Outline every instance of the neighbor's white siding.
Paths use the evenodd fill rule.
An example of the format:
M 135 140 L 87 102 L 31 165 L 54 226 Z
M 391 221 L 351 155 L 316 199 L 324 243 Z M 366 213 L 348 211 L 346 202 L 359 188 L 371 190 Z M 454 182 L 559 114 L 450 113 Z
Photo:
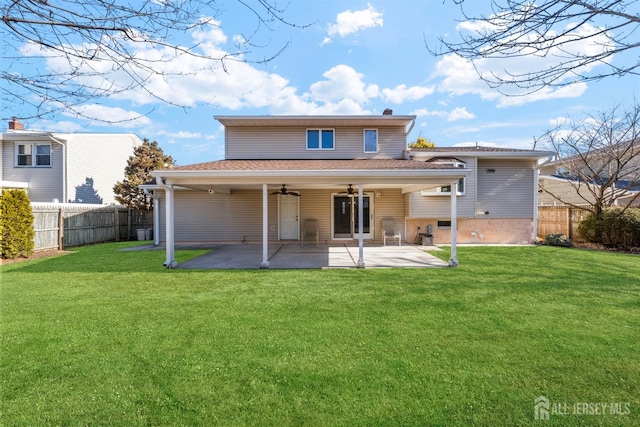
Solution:
M 128 158 L 134 154 L 134 148 L 143 142 L 133 134 L 66 134 L 67 144 L 67 198 L 69 202 L 107 204 L 116 203 L 113 188 L 116 182 L 124 180 L 124 172 Z
M 479 159 L 477 168 L 478 190 L 477 211 L 490 213 L 482 216 L 488 218 L 532 218 L 534 201 L 534 175 L 535 162 L 523 160 L 487 160 Z
M 15 157 L 16 143 L 12 140 L 4 140 L 2 143 L 2 179 L 6 181 L 28 182 L 27 194 L 32 202 L 50 202 L 56 199 L 63 202 L 63 151 L 61 146 L 56 143 L 51 143 L 51 167 L 15 167 Z M 16 137 L 20 143 L 50 143 L 49 139 L 35 138 L 31 139 L 27 138 Z
M 225 139 L 226 151 L 225 155 L 226 159 L 339 159 L 386 158 L 403 158 L 403 152 L 406 148 L 406 140 L 403 127 L 378 127 L 378 153 L 365 153 L 363 143 L 363 127 L 342 127 L 334 128 L 334 150 L 306 150 L 306 127 L 281 127 L 255 128 L 226 127 Z

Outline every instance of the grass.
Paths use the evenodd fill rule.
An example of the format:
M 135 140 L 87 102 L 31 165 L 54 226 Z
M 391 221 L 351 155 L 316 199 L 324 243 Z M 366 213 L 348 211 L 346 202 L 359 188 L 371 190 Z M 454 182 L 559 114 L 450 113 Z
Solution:
M 640 265 L 638 256 L 548 247 L 459 247 L 460 268 L 298 271 L 195 271 L 163 269 L 164 252 L 121 252 L 127 244 L 106 244 L 77 249 L 70 255 L 2 266 L 0 382 L 0 425 L 19 425 L 534 425 L 534 399 L 542 394 L 554 403 L 567 403 L 570 413 L 574 403 L 619 403 L 625 415 L 551 415 L 550 425 L 638 425 L 640 421 Z M 203 252 L 177 251 L 179 262 Z

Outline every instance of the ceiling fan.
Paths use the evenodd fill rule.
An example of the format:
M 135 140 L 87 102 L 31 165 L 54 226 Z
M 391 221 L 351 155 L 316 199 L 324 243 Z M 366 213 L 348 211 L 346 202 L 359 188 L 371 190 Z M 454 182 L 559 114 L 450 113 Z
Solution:
M 299 197 L 300 197 L 300 194 L 295 192 L 292 192 L 288 191 L 284 183 L 279 191 L 276 191 L 269 194 L 274 195 L 293 195 Z
M 353 189 L 352 184 L 348 184 L 348 186 L 347 190 L 339 193 L 340 194 L 346 194 L 349 196 L 356 196 L 359 194 Z

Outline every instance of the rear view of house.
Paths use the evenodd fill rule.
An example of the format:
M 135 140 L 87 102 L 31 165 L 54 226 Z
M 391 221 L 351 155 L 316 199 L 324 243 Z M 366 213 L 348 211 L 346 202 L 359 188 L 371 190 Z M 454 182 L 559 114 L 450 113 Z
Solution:
M 111 204 L 116 202 L 113 187 L 117 181 L 122 180 L 127 160 L 133 153 L 134 148 L 143 143 L 135 134 L 61 133 L 25 130 L 23 126 L 16 118 L 9 122 L 9 130 L 0 135 L 0 174 L 2 188 L 26 188 L 31 202 L 48 202 L 57 201 L 65 203 Z
M 537 160 L 549 153 L 536 151 L 480 148 L 446 148 L 407 150 L 407 136 L 415 123 L 415 116 L 385 114 L 378 116 L 221 116 L 215 118 L 225 126 L 225 159 L 155 171 L 157 185 L 153 187 L 156 204 L 156 242 L 167 242 L 167 265 L 174 263 L 172 250 L 175 243 L 198 242 L 247 242 L 300 241 L 306 238 L 306 224 L 314 224 L 314 238 L 323 243 L 348 242 L 383 242 L 383 221 L 394 224 L 403 241 L 411 243 L 429 228 L 436 243 L 455 242 L 486 242 L 519 243 L 532 241 L 534 234 Z

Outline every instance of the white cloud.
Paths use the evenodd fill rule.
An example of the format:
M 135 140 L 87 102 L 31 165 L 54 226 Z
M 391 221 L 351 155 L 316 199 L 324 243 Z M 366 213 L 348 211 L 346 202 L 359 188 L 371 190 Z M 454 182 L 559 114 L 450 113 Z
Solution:
M 139 106 L 150 106 L 161 105 L 165 101 L 173 105 L 192 107 L 204 104 L 230 110 L 266 108 L 273 114 L 372 114 L 366 107 L 374 98 L 398 104 L 418 100 L 435 92 L 435 87 L 411 86 L 399 84 L 392 88 L 381 89 L 378 85 L 367 83 L 364 75 L 352 67 L 344 64 L 335 65 L 324 72 L 321 79 L 302 89 L 291 86 L 289 80 L 278 74 L 261 69 L 252 64 L 238 60 L 227 60 L 223 64 L 197 56 L 184 54 L 176 55 L 173 51 L 157 47 L 131 45 L 131 54 L 141 61 L 154 61 L 155 74 L 142 72 L 145 85 L 127 90 L 131 85 L 130 69 L 122 69 L 134 65 L 114 63 L 102 58 L 83 64 L 70 62 L 57 57 L 47 57 L 47 64 L 52 69 L 63 69 L 69 71 L 78 66 L 78 83 L 90 87 L 105 87 L 109 85 L 123 90 L 111 96 L 111 100 L 134 103 Z M 230 53 L 221 45 L 228 40 L 215 21 L 209 29 L 196 32 L 192 36 L 201 51 L 195 52 L 221 58 Z M 128 127 L 148 125 L 145 117 L 138 117 L 137 113 L 116 108 L 100 110 L 98 105 L 86 105 L 85 114 L 111 121 L 133 120 L 122 125 Z M 99 73 L 89 73 L 93 68 Z
M 451 122 L 459 120 L 466 120 L 473 119 L 477 116 L 467 111 L 466 108 L 462 107 L 463 108 L 457 107 L 459 108 L 456 108 L 450 112 L 447 118 L 448 121 Z
M 368 2 L 366 10 L 353 11 L 349 10 L 339 13 L 336 18 L 336 23 L 328 26 L 328 36 L 323 40 L 322 44 L 326 44 L 331 42 L 333 36 L 345 37 L 358 32 L 362 30 L 378 26 L 383 27 L 383 14 L 379 12 Z
M 495 102 L 498 107 L 506 107 L 522 105 L 533 102 L 552 99 L 573 98 L 581 96 L 587 90 L 587 85 L 582 82 L 556 88 L 545 87 L 535 92 L 527 94 L 518 93 L 517 89 L 503 87 L 502 91 L 511 90 L 511 94 L 502 93 L 488 86 L 486 82 L 482 81 L 477 74 L 476 69 L 482 73 L 490 73 L 490 70 L 500 64 L 497 60 L 479 60 L 475 62 L 476 68 L 472 63 L 457 55 L 451 54 L 445 56 L 437 63 L 434 76 L 443 77 L 438 86 L 440 91 L 455 95 L 474 94 L 479 96 L 483 100 Z
M 526 89 L 519 88 L 514 85 L 504 85 L 500 87 L 501 93 L 490 87 L 478 77 L 478 72 L 490 79 L 494 77 L 508 79 L 510 75 L 525 75 L 533 70 L 545 70 L 558 65 L 568 59 L 607 51 L 612 48 L 610 37 L 606 33 L 599 34 L 602 30 L 589 24 L 584 24 L 576 31 L 558 38 L 553 47 L 548 42 L 538 42 L 540 46 L 548 45 L 543 54 L 535 52 L 533 47 L 519 51 L 515 58 L 484 58 L 471 62 L 455 54 L 446 55 L 437 63 L 434 75 L 441 78 L 439 90 L 453 95 L 474 94 L 485 100 L 496 102 L 498 107 L 516 106 L 543 100 L 580 97 L 586 91 L 587 85 L 581 82 L 558 87 L 545 87 L 528 95 Z M 492 26 L 467 21 L 458 25 L 457 29 L 477 33 L 483 33 L 491 30 Z M 575 73 L 589 72 L 602 63 L 595 62 L 575 69 Z M 570 76 L 566 76 L 560 83 L 568 83 Z M 526 41 L 536 44 L 536 40 L 529 37 Z M 552 37 L 558 34 L 551 31 L 548 36 Z
M 180 139 L 201 139 L 203 135 L 199 132 L 177 131 L 179 132 L 165 132 L 163 131 L 158 134 L 163 135 L 171 138 Z
M 467 111 L 466 107 L 458 107 L 450 111 L 435 110 L 421 109 L 415 110 L 412 114 L 421 117 L 432 116 L 446 119 L 449 122 L 460 120 L 467 120 L 476 118 L 475 115 Z
M 387 101 L 397 104 L 409 101 L 416 101 L 430 95 L 435 91 L 435 87 L 428 87 L 416 86 L 408 87 L 405 84 L 401 84 L 392 89 L 382 89 L 382 98 Z
M 363 82 L 363 74 L 359 73 L 351 67 L 346 65 L 337 65 L 324 73 L 323 76 L 326 80 L 313 83 L 310 87 L 309 97 L 317 101 L 323 101 L 327 102 L 338 101 L 348 99 L 361 103 L 365 103 L 371 98 L 378 97 L 380 92 L 378 85 L 368 85 Z

